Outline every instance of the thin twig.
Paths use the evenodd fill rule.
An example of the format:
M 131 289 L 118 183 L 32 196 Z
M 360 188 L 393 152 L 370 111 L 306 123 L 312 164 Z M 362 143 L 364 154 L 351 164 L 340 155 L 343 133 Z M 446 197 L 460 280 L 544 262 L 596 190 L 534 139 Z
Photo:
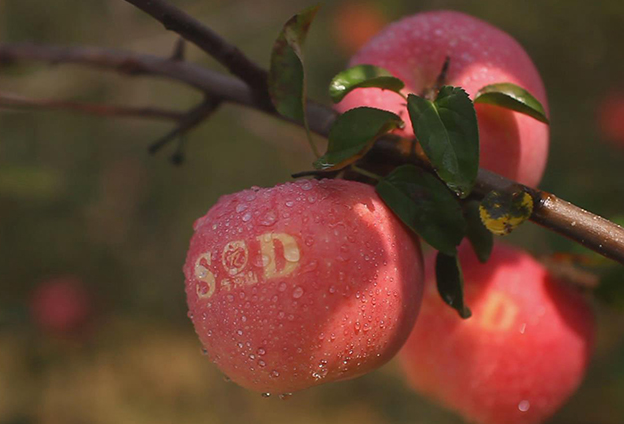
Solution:
M 174 111 L 148 107 L 130 107 L 115 105 L 108 105 L 51 99 L 33 99 L 3 92 L 0 95 L 0 109 L 17 110 L 65 110 L 99 116 L 130 118 L 165 119 L 177 121 L 181 119 L 186 115 L 182 112 Z
M 267 85 L 268 73 L 252 61 L 237 48 L 227 42 L 219 35 L 190 15 L 163 0 L 125 0 L 151 16 L 163 24 L 166 29 L 173 31 L 200 48 L 228 69 L 231 73 L 239 78 L 247 84 L 257 96 L 258 101 L 267 102 L 266 107 L 271 104 L 268 96 Z
M 221 103 L 221 100 L 215 98 L 208 97 L 204 101 L 184 115 L 175 128 L 157 141 L 150 145 L 149 150 L 150 153 L 154 154 L 169 142 L 179 137 L 183 136 L 205 120 L 218 108 Z M 176 157 L 181 157 L 181 153 L 179 150 Z M 176 159 L 175 162 L 179 163 L 180 161 Z

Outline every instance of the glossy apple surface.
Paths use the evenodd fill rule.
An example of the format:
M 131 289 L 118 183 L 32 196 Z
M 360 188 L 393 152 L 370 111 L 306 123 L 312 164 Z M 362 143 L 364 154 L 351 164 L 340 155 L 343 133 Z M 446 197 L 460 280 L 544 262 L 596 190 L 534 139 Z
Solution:
M 483 87 L 490 84 L 507 82 L 516 84 L 529 91 L 548 110 L 546 94 L 541 78 L 535 66 L 525 51 L 510 35 L 483 21 L 463 13 L 447 11 L 433 11 L 410 16 L 389 25 L 353 56 L 349 65 L 370 64 L 383 67 L 406 83 L 405 93 L 414 93 L 420 95 L 435 85 L 446 57 L 451 58 L 445 84 L 462 87 L 472 97 Z M 537 186 L 541 180 L 547 160 L 549 141 L 549 126 L 529 117 L 494 105 L 476 104 L 476 109 L 479 126 L 481 154 L 480 158 L 481 166 L 526 185 Z M 337 107 L 340 112 L 359 106 L 368 106 L 392 111 L 400 115 L 407 123 L 402 134 L 414 136 L 404 100 L 395 93 L 374 88 L 361 88 L 349 93 Z
M 392 358 L 405 341 L 417 316 L 422 295 L 422 258 L 418 242 L 377 196 L 372 187 L 359 183 L 340 180 L 307 180 L 266 189 L 254 188 L 222 197 L 203 218 L 197 220 L 184 268 L 189 314 L 208 355 L 228 377 L 238 384 L 256 391 L 274 393 L 287 393 L 327 382 L 352 378 L 373 370 Z
M 473 313 L 471 318 L 463 321 L 455 311 L 443 303 L 436 289 L 432 257 L 426 261 L 425 293 L 419 319 L 399 356 L 409 383 L 419 392 L 462 415 L 467 421 L 482 424 L 539 424 L 554 414 L 579 386 L 589 362 L 594 336 L 594 316 L 584 297 L 572 287 L 554 279 L 543 266 L 527 253 L 502 244 L 496 244 L 488 264 L 480 264 L 470 246 L 463 243 L 459 253 L 464 275 L 466 300 Z

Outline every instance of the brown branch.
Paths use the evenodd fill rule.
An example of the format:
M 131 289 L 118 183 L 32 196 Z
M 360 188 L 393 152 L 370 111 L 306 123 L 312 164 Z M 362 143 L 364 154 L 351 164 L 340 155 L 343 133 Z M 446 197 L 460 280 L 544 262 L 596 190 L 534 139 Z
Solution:
M 182 112 L 146 107 L 130 107 L 115 105 L 105 105 L 53 99 L 33 99 L 4 92 L 0 94 L 0 109 L 17 110 L 65 110 L 99 116 L 130 118 L 165 119 L 177 121 L 183 118 L 186 115 Z
M 155 153 L 170 141 L 182 136 L 194 128 L 208 118 L 221 105 L 221 100 L 209 97 L 197 106 L 192 109 L 183 117 L 175 128 L 160 139 L 153 143 L 149 148 L 150 153 Z M 180 163 L 182 159 L 181 152 L 175 152 L 178 154 L 174 156 L 174 163 Z
M 237 48 L 226 42 L 223 38 L 196 19 L 164 0 L 125 0 L 162 23 L 166 29 L 173 31 L 197 46 L 227 68 L 231 73 L 239 78 L 247 84 L 257 96 L 259 102 L 265 103 L 264 107 L 272 107 L 268 94 L 267 87 L 268 73 L 252 61 Z
M 151 56 L 93 48 L 64 48 L 44 46 L 4 44 L 0 44 L 0 63 L 24 60 L 39 60 L 51 63 L 72 63 L 120 72 L 131 75 L 159 76 L 183 83 L 199 89 L 208 95 L 213 95 L 225 102 L 231 102 L 253 108 L 283 119 L 255 98 L 247 85 L 234 78 L 190 64 Z M 530 220 L 561 235 L 565 236 L 602 255 L 624 264 L 624 228 L 562 200 L 551 194 L 526 187 L 537 202 Z M 391 167 L 405 162 L 427 167 L 415 152 L 414 143 L 389 136 L 379 140 L 362 160 L 363 164 L 384 164 Z M 333 110 L 309 101 L 307 112 L 311 131 L 326 137 L 337 114 Z M 473 194 L 480 199 L 492 190 L 505 190 L 520 184 L 481 168 Z

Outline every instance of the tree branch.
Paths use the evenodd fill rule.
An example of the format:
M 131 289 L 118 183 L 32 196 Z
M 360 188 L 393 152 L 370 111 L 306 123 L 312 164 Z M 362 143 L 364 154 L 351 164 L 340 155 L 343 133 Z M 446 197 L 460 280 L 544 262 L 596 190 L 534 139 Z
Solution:
M 96 48 L 67 48 L 26 44 L 0 44 L 0 63 L 35 60 L 51 63 L 71 63 L 120 72 L 125 74 L 163 77 L 195 87 L 209 96 L 214 96 L 225 102 L 230 102 L 253 108 L 282 119 L 274 110 L 258 99 L 248 85 L 234 78 L 191 64 L 156 57 Z M 602 255 L 624 264 L 624 229 L 618 225 L 569 203 L 549 193 L 526 187 L 525 188 L 534 198 L 536 204 L 530 220 L 561 235 L 565 236 Z M 412 163 L 422 167 L 428 167 L 416 153 L 414 142 L 388 135 L 380 139 L 361 161 L 363 167 L 384 165 L 388 167 L 406 163 Z M 307 113 L 311 131 L 326 137 L 337 114 L 333 110 L 313 102 L 308 102 Z M 481 168 L 473 194 L 474 198 L 482 198 L 492 190 L 504 191 L 512 187 L 517 188 L 519 184 Z
M 268 73 L 252 61 L 237 48 L 228 43 L 212 30 L 188 14 L 163 0 L 125 0 L 163 24 L 166 29 L 173 31 L 197 46 L 224 66 L 233 74 L 246 83 L 252 90 L 258 101 L 264 104 L 264 107 L 273 107 L 268 95 L 267 84 Z
M 109 105 L 95 104 L 71 101 L 50 99 L 33 99 L 12 94 L 0 93 L 0 108 L 22 110 L 65 110 L 99 116 L 132 118 L 165 119 L 179 121 L 186 115 L 182 112 L 154 108 L 146 107 L 130 107 L 115 105 Z

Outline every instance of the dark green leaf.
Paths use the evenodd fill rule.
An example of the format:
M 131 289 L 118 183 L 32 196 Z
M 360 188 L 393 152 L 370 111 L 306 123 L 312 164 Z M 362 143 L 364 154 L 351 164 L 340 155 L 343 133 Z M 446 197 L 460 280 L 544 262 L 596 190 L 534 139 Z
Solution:
M 466 224 L 458 201 L 445 185 L 432 175 L 412 165 L 403 165 L 384 178 L 377 184 L 376 189 L 382 199 L 404 223 L 434 248 L 449 255 L 455 255 L 456 247 L 464 237 Z
M 314 162 L 314 168 L 326 170 L 343 168 L 361 157 L 369 150 L 376 138 L 402 125 L 402 121 L 396 114 L 383 110 L 367 107 L 362 107 L 349 110 L 337 118 L 330 131 L 328 149 L 326 154 Z
M 348 93 L 357 88 L 373 87 L 392 91 L 398 93 L 404 88 L 404 83 L 399 79 L 393 76 L 385 69 L 371 65 L 364 64 L 357 65 L 341 72 L 334 77 L 330 84 L 329 93 L 331 98 L 334 103 L 340 102 Z
M 299 122 L 304 122 L 305 116 L 305 94 L 306 90 L 302 49 L 311 23 L 319 8 L 319 4 L 304 10 L 287 21 L 273 46 L 269 76 L 269 92 L 274 105 L 279 113 L 284 116 Z
M 450 256 L 438 251 L 435 264 L 437 287 L 438 291 L 444 302 L 456 310 L 461 318 L 465 319 L 469 318 L 472 314 L 469 308 L 465 305 L 464 296 L 464 285 L 463 276 L 458 258 L 455 256 Z
M 499 83 L 486 86 L 480 89 L 475 96 L 474 103 L 485 103 L 499 106 L 519 112 L 532 117 L 544 123 L 549 123 L 546 113 L 541 103 L 526 90 L 512 83 Z
M 415 134 L 424 151 L 439 176 L 449 187 L 463 198 L 467 196 L 471 191 L 477 175 L 479 164 L 479 136 L 476 116 L 473 104 L 464 90 L 456 87 L 444 86 L 440 91 L 435 103 L 412 94 L 408 95 L 408 110 Z
M 520 188 L 516 190 L 506 191 L 492 191 L 486 195 L 479 206 L 480 216 L 483 223 L 488 230 L 497 235 L 507 235 L 530 217 L 533 210 L 533 200 L 529 193 Z
M 481 220 L 479 210 L 479 202 L 475 201 L 469 201 L 464 208 L 464 214 L 466 219 L 467 225 L 466 235 L 472 246 L 480 262 L 486 263 L 491 253 L 493 246 L 493 234 L 484 225 Z

